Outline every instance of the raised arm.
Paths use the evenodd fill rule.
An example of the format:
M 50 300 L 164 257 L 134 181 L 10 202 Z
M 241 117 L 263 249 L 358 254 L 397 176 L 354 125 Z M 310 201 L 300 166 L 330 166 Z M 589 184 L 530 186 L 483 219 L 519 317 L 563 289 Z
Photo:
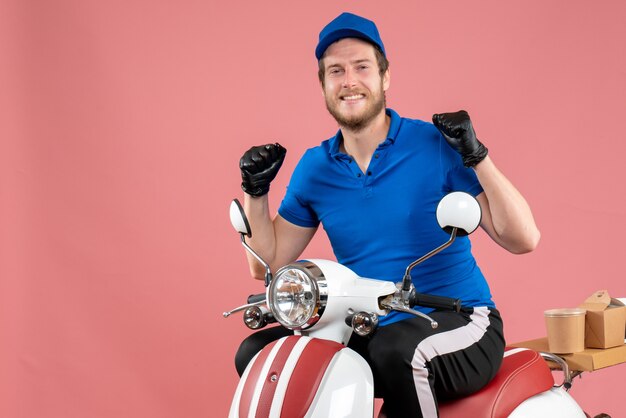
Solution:
M 465 166 L 473 168 L 484 191 L 477 198 L 481 206 L 483 214 L 481 225 L 491 238 L 504 248 L 513 253 L 518 254 L 529 252 L 535 249 L 540 239 L 540 233 L 536 225 L 529 206 L 521 194 L 505 176 L 501 173 L 487 154 L 488 150 L 477 138 L 468 114 L 464 111 L 433 115 L 433 122 L 440 131 L 446 140 L 462 157 Z
M 303 228 L 290 223 L 278 215 L 273 220 L 269 211 L 268 194 L 271 182 L 277 174 L 283 162 L 286 152 L 285 148 L 276 143 L 251 148 L 241 157 L 240 166 L 242 177 L 242 188 L 244 192 L 244 210 L 249 221 L 252 233 L 248 243 L 269 265 L 273 273 L 278 268 L 296 259 L 303 251 L 314 235 L 317 228 Z M 261 264 L 252 256 L 248 253 L 248 260 L 251 274 L 258 279 L 263 279 L 265 270 Z

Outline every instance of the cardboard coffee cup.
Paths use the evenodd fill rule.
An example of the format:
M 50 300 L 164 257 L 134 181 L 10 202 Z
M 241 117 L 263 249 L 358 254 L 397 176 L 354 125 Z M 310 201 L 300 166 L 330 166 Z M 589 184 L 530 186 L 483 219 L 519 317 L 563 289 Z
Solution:
M 576 308 L 568 309 L 555 309 L 544 311 L 548 339 L 548 343 L 550 352 L 562 354 L 579 352 L 584 350 L 585 346 L 585 316 L 586 312 L 584 309 Z

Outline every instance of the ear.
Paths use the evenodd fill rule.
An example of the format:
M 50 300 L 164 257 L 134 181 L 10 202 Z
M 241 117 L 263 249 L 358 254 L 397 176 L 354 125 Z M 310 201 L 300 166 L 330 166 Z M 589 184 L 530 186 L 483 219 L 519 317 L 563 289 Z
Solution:
M 383 86 L 383 90 L 386 92 L 388 89 L 390 85 L 390 69 L 388 68 L 383 75 L 383 81 L 382 79 Z

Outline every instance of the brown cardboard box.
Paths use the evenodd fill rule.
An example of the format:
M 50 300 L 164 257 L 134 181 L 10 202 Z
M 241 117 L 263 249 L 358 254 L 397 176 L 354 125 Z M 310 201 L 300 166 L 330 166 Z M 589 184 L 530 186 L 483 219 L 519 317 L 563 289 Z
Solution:
M 614 300 L 616 304 L 621 304 L 625 306 L 626 306 L 626 298 L 612 298 L 612 303 Z M 625 329 L 625 344 L 626 342 L 626 327 Z
M 619 300 L 610 298 L 607 290 L 600 290 L 591 295 L 584 303 L 579 306 L 587 311 L 585 329 L 585 347 L 590 348 L 607 348 L 619 346 L 624 344 L 626 323 L 626 307 Z
M 626 362 L 626 345 L 622 345 L 617 347 L 606 349 L 597 349 L 589 348 L 577 353 L 558 355 L 567 362 L 571 370 L 576 371 L 592 371 L 603 368 Z M 547 337 L 538 339 L 511 344 L 507 345 L 514 347 L 519 347 L 528 348 L 537 351 L 549 352 Z

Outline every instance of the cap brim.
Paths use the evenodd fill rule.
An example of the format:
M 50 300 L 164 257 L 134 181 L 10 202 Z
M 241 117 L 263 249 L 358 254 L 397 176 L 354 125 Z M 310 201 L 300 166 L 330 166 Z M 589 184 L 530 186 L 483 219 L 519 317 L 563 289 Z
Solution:
M 369 36 L 362 32 L 357 30 L 351 29 L 340 29 L 327 34 L 318 44 L 315 51 L 316 58 L 320 60 L 327 49 L 331 44 L 335 42 L 344 38 L 358 38 L 366 41 L 380 48 L 376 41 Z

